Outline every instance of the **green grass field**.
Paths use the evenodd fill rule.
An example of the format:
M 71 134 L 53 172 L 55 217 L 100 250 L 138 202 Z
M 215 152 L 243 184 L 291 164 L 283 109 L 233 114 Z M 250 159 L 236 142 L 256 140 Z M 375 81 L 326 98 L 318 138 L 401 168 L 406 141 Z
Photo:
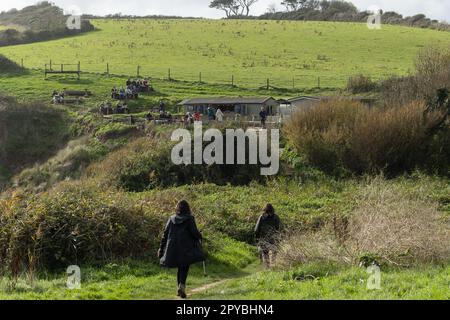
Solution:
M 380 31 L 369 30 L 365 24 L 320 22 L 188 20 L 93 20 L 98 31 L 79 36 L 46 42 L 0 48 L 0 53 L 18 62 L 23 59 L 27 68 L 42 68 L 50 59 L 55 63 L 74 63 L 81 61 L 83 71 L 104 73 L 109 62 L 110 72 L 115 74 L 136 75 L 137 65 L 141 65 L 141 74 L 159 78 L 167 78 L 170 67 L 172 78 L 187 81 L 199 81 L 199 74 L 202 73 L 202 81 L 212 83 L 230 83 L 233 74 L 236 85 L 255 89 L 266 84 L 266 79 L 270 77 L 272 86 L 287 88 L 297 87 L 308 88 L 317 86 L 317 78 L 321 77 L 321 87 L 343 87 L 349 76 L 360 73 L 380 78 L 395 74 L 404 74 L 413 67 L 413 59 L 418 50 L 431 43 L 446 45 L 450 42 L 450 33 L 386 25 Z
M 135 76 L 138 64 L 142 76 L 151 76 L 155 92 L 142 95 L 128 104 L 131 114 L 142 117 L 163 98 L 172 112 L 177 112 L 175 105 L 183 99 L 201 96 L 272 96 L 276 98 L 286 98 L 302 95 L 331 95 L 341 91 L 350 75 L 364 73 L 376 79 L 406 73 L 413 68 L 415 53 L 429 44 L 449 45 L 450 33 L 416 28 L 385 26 L 379 31 L 371 31 L 363 24 L 352 23 L 224 20 L 149 20 L 93 20 L 99 31 L 58 40 L 0 48 L 0 53 L 19 63 L 23 58 L 27 72 L 19 74 L 0 74 L 0 93 L 18 98 L 22 102 L 39 101 L 50 102 L 52 90 L 91 90 L 94 96 L 84 100 L 83 104 L 53 107 L 66 112 L 71 121 L 66 128 L 74 145 L 61 146 L 60 154 L 48 159 L 31 159 L 28 167 L 0 174 L 8 178 L 24 169 L 20 187 L 29 188 L 30 196 L 40 197 L 43 184 L 50 189 L 65 180 L 76 180 L 87 185 L 86 170 L 80 163 L 95 164 L 137 138 L 126 134 L 133 125 L 119 123 L 110 123 L 98 115 L 99 103 L 109 99 L 112 86 L 123 86 L 128 76 Z M 381 290 L 371 291 L 366 288 L 368 273 L 356 264 L 310 263 L 302 264 L 297 261 L 290 267 L 279 266 L 267 272 L 261 266 L 252 240 L 254 225 L 265 203 L 272 202 L 286 226 L 314 229 L 323 225 L 334 217 L 350 214 L 356 205 L 358 192 L 363 192 L 372 179 L 368 176 L 334 180 L 306 165 L 304 175 L 294 178 L 290 176 L 267 180 L 265 184 L 253 183 L 243 186 L 226 185 L 222 186 L 204 183 L 127 193 L 123 196 L 136 205 L 143 204 L 148 215 L 170 215 L 176 200 L 187 199 L 191 204 L 200 228 L 205 235 L 209 256 L 206 277 L 201 265 L 194 266 L 188 281 L 189 295 L 193 299 L 449 299 L 450 271 L 448 263 L 430 265 L 417 263 L 407 268 L 382 266 Z M 176 271 L 158 267 L 153 254 L 147 259 L 82 264 L 82 289 L 73 291 L 66 288 L 67 276 L 63 270 L 40 269 L 32 274 L 22 273 L 15 283 L 7 274 L 0 274 L 0 299 L 174 299 Z M 445 220 L 450 214 L 450 186 L 448 178 L 416 174 L 383 181 L 385 187 L 394 186 L 412 198 L 425 197 L 438 208 Z M 80 81 L 72 76 L 51 76 L 45 79 L 42 68 L 51 58 L 54 64 L 81 62 L 83 73 Z M 162 139 L 175 127 L 162 125 L 145 134 L 151 139 Z M 100 171 L 92 179 L 102 184 Z M 264 88 L 267 78 L 271 79 L 270 91 Z M 33 120 L 37 124 L 44 127 L 50 122 Z M 36 148 L 49 149 L 44 143 L 36 143 Z M 167 80 L 169 67 L 175 81 Z M 19 130 L 11 130 L 10 138 L 15 136 Z M 112 139 L 100 139 L 114 132 Z M 0 201 L 10 196 L 0 193 Z M 107 62 L 111 75 L 105 75 Z M 318 76 L 322 87 L 316 89 Z M 233 74 L 235 86 L 229 85 Z

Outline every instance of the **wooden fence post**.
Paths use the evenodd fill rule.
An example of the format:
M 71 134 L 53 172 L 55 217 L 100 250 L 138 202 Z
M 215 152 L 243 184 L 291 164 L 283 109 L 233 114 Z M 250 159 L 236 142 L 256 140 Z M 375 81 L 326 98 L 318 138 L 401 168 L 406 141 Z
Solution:
M 270 88 L 270 81 L 268 77 L 267 79 L 267 90 L 271 89 Z
M 168 72 L 168 80 L 171 81 L 171 70 L 169 67 Z
M 202 83 L 202 74 L 200 71 L 199 76 L 199 83 Z
M 109 63 L 107 63 L 106 68 L 106 73 L 108 76 L 110 72 L 109 69 Z
M 319 90 L 321 86 L 321 80 L 319 76 L 318 78 L 318 86 Z
M 137 69 L 137 76 L 139 79 L 140 75 L 140 67 L 138 64 Z
M 231 84 L 234 88 L 234 75 L 233 74 L 231 80 Z

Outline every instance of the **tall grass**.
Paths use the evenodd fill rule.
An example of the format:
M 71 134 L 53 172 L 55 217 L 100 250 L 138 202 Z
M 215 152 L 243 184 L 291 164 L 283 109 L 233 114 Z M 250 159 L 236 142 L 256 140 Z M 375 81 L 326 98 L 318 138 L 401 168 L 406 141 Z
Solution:
M 295 265 L 310 262 L 328 262 L 356 265 L 360 263 L 364 265 L 374 263 L 391 265 L 404 267 L 424 263 L 448 263 L 450 259 L 450 221 L 438 208 L 438 204 L 434 201 L 429 199 L 427 194 L 420 189 L 410 193 L 403 189 L 401 184 L 395 185 L 380 178 L 376 178 L 365 185 L 362 183 L 355 196 L 356 206 L 348 215 L 344 216 L 340 213 L 336 213 L 335 218 L 329 221 L 327 225 L 319 230 L 303 232 L 293 232 L 281 242 L 279 258 L 280 265 L 291 267 Z
M 384 172 L 390 175 L 398 174 L 422 167 L 432 170 L 442 165 L 444 173 L 448 167 L 448 163 L 429 164 L 428 158 L 433 156 L 432 152 L 439 152 L 430 147 L 435 136 L 428 134 L 428 129 L 434 125 L 442 116 L 440 111 L 426 111 L 425 103 L 415 102 L 396 108 L 370 109 L 358 102 L 345 99 L 335 99 L 320 102 L 315 108 L 305 109 L 295 113 L 285 127 L 285 131 L 288 141 L 313 165 L 318 167 L 328 173 L 337 175 L 347 172 L 359 174 Z

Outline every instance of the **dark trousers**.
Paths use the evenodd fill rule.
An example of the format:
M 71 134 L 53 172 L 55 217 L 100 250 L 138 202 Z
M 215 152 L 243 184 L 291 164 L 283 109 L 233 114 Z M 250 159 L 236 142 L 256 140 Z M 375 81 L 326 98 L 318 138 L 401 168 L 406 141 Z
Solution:
M 185 266 L 187 267 L 179 267 L 178 270 L 177 277 L 178 285 L 183 284 L 181 285 L 186 285 L 186 281 L 187 279 L 190 266 Z

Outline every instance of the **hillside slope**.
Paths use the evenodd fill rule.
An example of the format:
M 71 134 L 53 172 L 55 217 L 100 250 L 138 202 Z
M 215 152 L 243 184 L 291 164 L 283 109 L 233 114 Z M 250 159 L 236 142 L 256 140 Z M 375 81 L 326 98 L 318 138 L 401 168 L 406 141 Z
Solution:
M 8 98 L 0 97 L 0 191 L 7 178 L 8 178 L 19 169 L 27 165 L 31 165 L 55 152 L 67 138 L 68 133 L 67 118 L 64 112 L 38 104 L 29 105 L 19 104 L 15 100 Z

